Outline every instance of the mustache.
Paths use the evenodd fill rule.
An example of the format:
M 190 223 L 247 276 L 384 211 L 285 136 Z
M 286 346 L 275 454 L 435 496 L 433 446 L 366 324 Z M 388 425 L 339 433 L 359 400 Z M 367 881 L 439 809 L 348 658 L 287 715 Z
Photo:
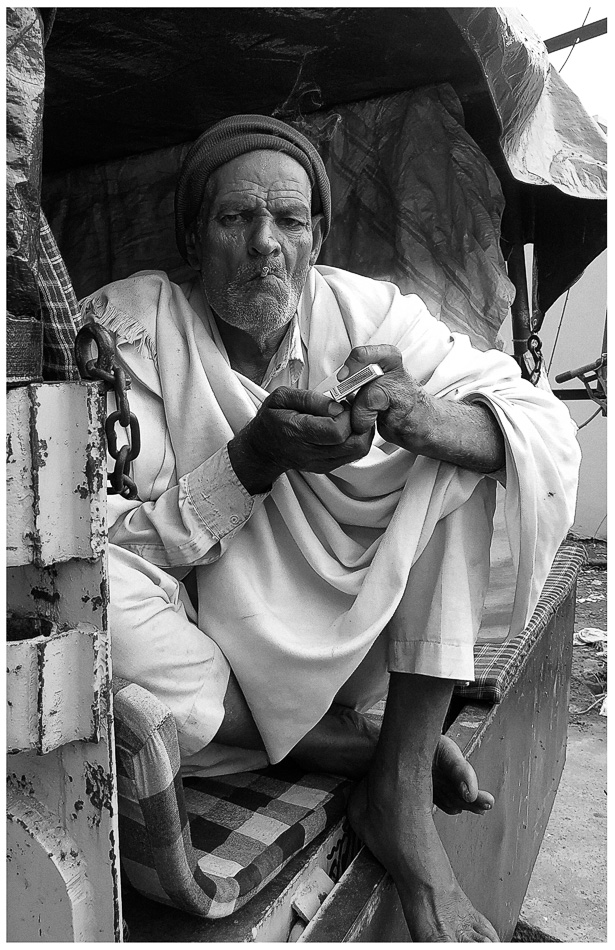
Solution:
M 233 282 L 242 282 L 261 277 L 264 269 L 267 271 L 267 276 L 273 276 L 284 279 L 287 275 L 286 267 L 283 261 L 271 261 L 263 260 L 258 262 L 240 265 L 234 276 Z

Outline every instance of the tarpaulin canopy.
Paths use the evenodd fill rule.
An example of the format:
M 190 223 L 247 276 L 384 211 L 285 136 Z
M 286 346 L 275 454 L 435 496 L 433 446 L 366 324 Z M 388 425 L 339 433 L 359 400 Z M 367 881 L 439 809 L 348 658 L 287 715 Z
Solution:
M 56 14 L 45 50 L 45 101 L 42 139 L 39 132 L 42 99 L 34 97 L 28 106 L 28 68 L 38 68 L 43 27 L 20 37 L 21 51 L 10 85 L 23 92 L 18 109 L 32 120 L 27 147 L 15 149 L 10 171 L 16 175 L 13 193 L 9 182 L 9 214 L 16 194 L 27 204 L 35 190 L 23 186 L 44 171 L 43 203 L 55 232 L 62 182 L 91 167 L 120 169 L 145 155 L 174 156 L 165 172 L 171 181 L 184 146 L 220 117 L 239 112 L 271 113 L 282 108 L 289 95 L 318 89 L 300 99 L 306 118 L 436 86 L 450 89 L 462 106 L 464 127 L 498 175 L 508 203 L 502 226 L 503 250 L 513 241 L 534 241 L 537 270 L 536 320 L 606 246 L 605 137 L 549 64 L 547 50 L 526 21 L 509 9 L 392 7 L 369 8 L 87 7 L 39 10 L 48 28 Z M 28 257 L 22 238 L 8 245 L 17 261 Z M 11 218 L 16 231 L 31 213 Z M 27 16 L 24 8 L 12 10 L 13 19 Z M 77 195 L 63 194 L 64 210 Z M 9 140 L 20 140 L 15 128 L 9 127 Z M 104 217 L 104 207 L 89 210 Z
M 320 88 L 320 95 L 305 103 L 306 112 L 436 83 L 450 82 L 465 106 L 467 128 L 494 155 L 498 139 L 515 178 L 531 183 L 552 184 L 578 197 L 604 197 L 604 136 L 549 64 L 547 49 L 528 24 L 515 10 L 494 8 L 169 8 L 98 8 L 58 8 L 46 54 L 47 64 L 44 168 L 49 171 L 91 164 L 192 140 L 215 121 L 236 111 L 272 113 L 290 93 L 301 68 L 303 81 Z

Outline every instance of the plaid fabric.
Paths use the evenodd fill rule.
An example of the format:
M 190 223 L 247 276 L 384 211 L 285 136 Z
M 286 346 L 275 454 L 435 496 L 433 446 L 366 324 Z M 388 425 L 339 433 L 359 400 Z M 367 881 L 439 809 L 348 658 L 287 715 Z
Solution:
M 466 699 L 489 703 L 499 703 L 522 668 L 530 650 L 570 590 L 586 557 L 583 546 L 572 542 L 564 542 L 557 554 L 535 610 L 523 633 L 500 644 L 477 644 L 475 648 L 475 679 L 470 685 L 456 685 L 455 694 Z
M 204 917 L 217 918 L 229 915 L 258 893 L 296 853 L 310 843 L 318 834 L 343 816 L 350 782 L 327 775 L 307 775 L 293 766 L 280 765 L 262 770 L 212 778 L 180 778 L 179 750 L 175 722 L 168 709 L 147 691 L 125 681 L 115 681 L 114 694 L 121 855 L 124 869 L 134 887 L 147 897 Z
M 40 216 L 40 233 L 38 279 L 41 315 L 43 326 L 43 379 L 48 380 L 79 380 L 79 374 L 74 356 L 74 343 L 76 335 L 77 300 L 65 265 L 45 216 L 41 209 Z

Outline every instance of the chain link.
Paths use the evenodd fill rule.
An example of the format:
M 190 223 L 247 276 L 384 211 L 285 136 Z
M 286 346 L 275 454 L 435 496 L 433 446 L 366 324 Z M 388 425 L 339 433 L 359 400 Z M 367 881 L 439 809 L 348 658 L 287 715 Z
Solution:
M 109 453 L 115 461 L 114 471 L 108 474 L 109 483 L 108 494 L 119 494 L 128 499 L 135 499 L 138 494 L 137 486 L 130 476 L 131 463 L 139 454 L 141 446 L 140 429 L 137 418 L 130 410 L 127 391 L 130 386 L 130 380 L 123 369 L 115 363 L 115 349 L 112 335 L 103 327 L 94 323 L 83 325 L 77 335 L 75 345 L 75 354 L 81 378 L 103 381 L 109 390 L 113 388 L 117 409 L 109 414 L 105 423 L 105 431 Z M 117 448 L 117 439 L 115 427 L 117 423 L 125 430 L 129 432 L 127 445 Z M 96 357 L 91 356 L 93 344 L 96 348 Z
M 535 387 L 540 379 L 543 362 L 542 342 L 537 333 L 532 332 L 528 338 L 527 343 L 527 347 L 530 355 L 534 362 L 534 367 L 529 372 L 529 380 Z

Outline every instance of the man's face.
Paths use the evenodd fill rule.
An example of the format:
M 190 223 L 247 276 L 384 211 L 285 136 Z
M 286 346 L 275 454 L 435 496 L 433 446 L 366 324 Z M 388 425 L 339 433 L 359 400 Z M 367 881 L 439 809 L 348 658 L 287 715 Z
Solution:
M 320 245 L 318 219 L 311 218 L 311 186 L 307 174 L 300 164 L 285 154 L 267 150 L 259 150 L 237 157 L 216 170 L 210 178 L 197 225 L 192 264 L 200 267 L 203 287 L 210 306 L 225 322 L 244 331 L 258 341 L 266 341 L 292 319 L 310 267 L 315 261 Z M 265 266 L 270 270 L 267 276 L 261 276 Z M 313 240 L 313 226 L 317 231 Z

